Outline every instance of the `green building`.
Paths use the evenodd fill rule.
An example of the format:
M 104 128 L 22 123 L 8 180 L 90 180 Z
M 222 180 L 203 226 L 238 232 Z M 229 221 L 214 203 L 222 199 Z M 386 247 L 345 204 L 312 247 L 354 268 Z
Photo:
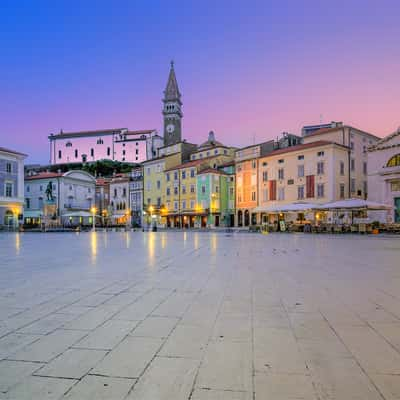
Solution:
M 209 168 L 198 173 L 197 178 L 197 206 L 202 215 L 201 220 L 201 227 L 234 227 L 235 205 L 235 173 L 234 162 L 214 168 Z

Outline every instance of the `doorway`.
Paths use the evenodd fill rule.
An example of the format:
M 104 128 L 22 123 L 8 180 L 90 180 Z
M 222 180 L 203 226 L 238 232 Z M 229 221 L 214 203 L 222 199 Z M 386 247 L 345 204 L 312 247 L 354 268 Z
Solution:
M 215 218 L 215 227 L 219 227 L 220 223 L 220 216 L 216 215 Z

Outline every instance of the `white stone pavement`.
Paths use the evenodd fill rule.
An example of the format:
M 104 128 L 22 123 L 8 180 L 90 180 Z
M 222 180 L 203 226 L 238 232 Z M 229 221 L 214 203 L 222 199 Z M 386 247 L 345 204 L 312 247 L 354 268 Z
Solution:
M 180 232 L 126 233 L 0 234 L 0 399 L 12 399 L 203 400 L 288 400 L 293 399 L 400 400 L 400 237 L 273 234 L 269 235 Z

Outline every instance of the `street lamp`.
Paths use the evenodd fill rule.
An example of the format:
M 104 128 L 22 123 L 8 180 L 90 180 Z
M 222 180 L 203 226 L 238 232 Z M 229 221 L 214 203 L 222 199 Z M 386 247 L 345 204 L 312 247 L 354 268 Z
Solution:
M 92 228 L 94 232 L 95 230 L 95 221 L 96 211 L 96 207 L 93 206 L 90 211 L 91 211 L 92 215 L 92 220 L 93 226 Z

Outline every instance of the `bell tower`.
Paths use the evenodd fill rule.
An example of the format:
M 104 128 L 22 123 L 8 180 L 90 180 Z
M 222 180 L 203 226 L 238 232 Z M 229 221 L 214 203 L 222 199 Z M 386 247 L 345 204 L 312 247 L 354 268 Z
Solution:
M 182 141 L 181 122 L 183 115 L 181 109 L 182 105 L 181 98 L 176 78 L 173 61 L 171 61 L 171 65 L 168 80 L 164 94 L 163 102 L 164 104 L 162 113 L 164 120 L 164 146 L 172 145 Z

